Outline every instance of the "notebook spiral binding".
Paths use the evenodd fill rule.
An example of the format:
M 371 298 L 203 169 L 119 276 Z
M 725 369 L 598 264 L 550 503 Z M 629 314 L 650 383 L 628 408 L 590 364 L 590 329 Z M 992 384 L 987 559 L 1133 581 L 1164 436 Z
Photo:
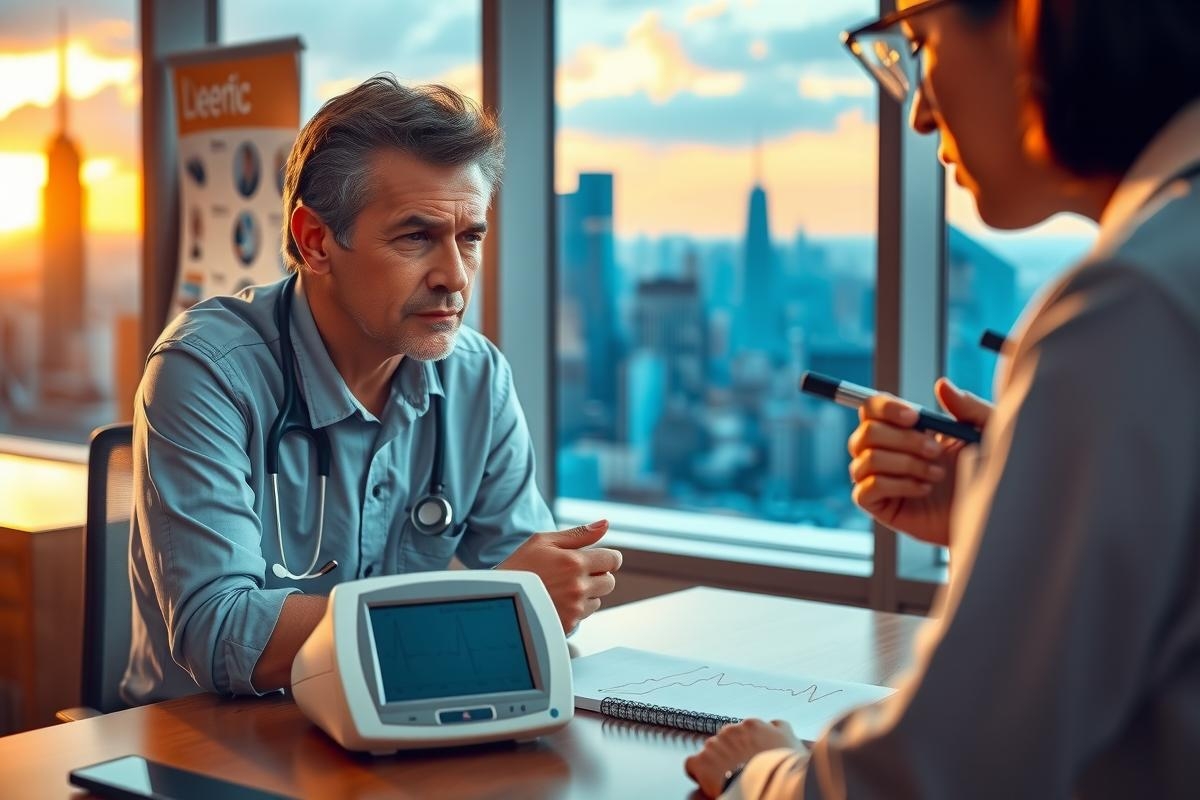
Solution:
M 733 724 L 743 721 L 739 718 L 695 712 L 606 696 L 601 702 L 600 712 L 609 717 L 709 734 L 714 734 L 726 724 Z

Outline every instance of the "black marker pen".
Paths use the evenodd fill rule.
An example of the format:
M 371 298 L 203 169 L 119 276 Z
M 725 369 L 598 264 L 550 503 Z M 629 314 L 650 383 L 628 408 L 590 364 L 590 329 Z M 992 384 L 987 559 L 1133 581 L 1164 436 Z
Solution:
M 832 378 L 813 372 L 806 372 L 801 377 L 800 388 L 804 392 L 827 399 L 850 408 L 857 409 L 870 398 L 878 394 L 876 390 Z M 928 430 L 948 435 L 970 443 L 977 443 L 982 439 L 979 429 L 958 421 L 947 415 L 913 405 L 918 414 L 918 419 L 913 428 L 920 431 Z

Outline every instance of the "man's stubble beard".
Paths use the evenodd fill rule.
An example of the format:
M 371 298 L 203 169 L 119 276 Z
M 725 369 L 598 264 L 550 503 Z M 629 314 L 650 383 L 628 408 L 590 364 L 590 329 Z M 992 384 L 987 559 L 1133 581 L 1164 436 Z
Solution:
M 451 330 L 437 332 L 431 335 L 408 335 L 400 336 L 394 343 L 396 351 L 408 358 L 421 361 L 439 361 L 448 357 L 455 347 L 461 323 L 457 317 Z

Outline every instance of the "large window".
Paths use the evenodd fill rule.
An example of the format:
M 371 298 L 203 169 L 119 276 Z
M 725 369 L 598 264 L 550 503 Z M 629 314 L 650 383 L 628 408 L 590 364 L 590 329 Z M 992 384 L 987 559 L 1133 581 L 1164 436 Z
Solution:
M 873 378 L 877 168 L 877 99 L 873 84 L 841 49 L 837 33 L 878 12 L 876 2 L 640 3 L 605 1 L 558 4 L 557 121 L 558 261 L 557 450 L 558 512 L 601 511 L 628 524 L 664 517 L 643 507 L 709 513 L 705 526 L 738 533 L 783 522 L 791 546 L 802 546 L 822 529 L 868 531 L 868 520 L 851 504 L 845 442 L 856 421 L 853 413 L 799 394 L 798 379 L 808 369 L 869 385 Z M 713 514 L 754 518 L 741 524 L 712 523 Z M 675 530 L 691 530 L 699 519 L 676 517 Z
M 138 370 L 128 362 L 136 358 L 140 231 L 140 65 L 134 0 L 114 0 L 105 3 L 9 4 L 0 9 L 0 227 L 0 433 L 81 443 L 95 426 L 128 417 Z

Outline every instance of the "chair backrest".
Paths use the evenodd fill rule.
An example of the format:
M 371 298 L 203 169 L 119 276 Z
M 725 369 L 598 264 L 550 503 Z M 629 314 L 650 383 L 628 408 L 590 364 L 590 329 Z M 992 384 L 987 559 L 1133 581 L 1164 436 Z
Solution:
M 117 692 L 128 662 L 131 633 L 131 594 L 128 571 L 132 508 L 132 425 L 116 424 L 100 428 L 92 433 L 89 451 L 87 511 L 85 538 L 84 626 L 81 699 L 84 705 L 106 713 L 127 707 Z

